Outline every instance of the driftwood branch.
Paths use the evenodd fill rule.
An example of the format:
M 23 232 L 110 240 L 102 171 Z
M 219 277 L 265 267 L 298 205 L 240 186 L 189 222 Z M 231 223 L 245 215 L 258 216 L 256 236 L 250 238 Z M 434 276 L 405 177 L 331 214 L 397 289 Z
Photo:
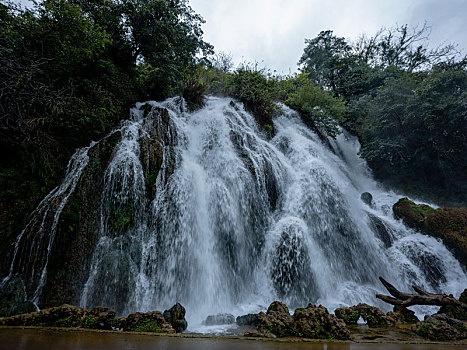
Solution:
M 410 294 L 401 292 L 388 282 L 381 277 L 379 277 L 380 280 L 385 287 L 392 296 L 377 294 L 376 298 L 393 305 L 396 305 L 406 307 L 416 305 L 426 305 L 445 306 L 449 305 L 458 306 L 467 309 L 467 305 L 456 299 L 451 295 L 441 294 L 436 294 L 428 293 L 418 286 L 414 285 L 411 287 L 419 294 Z

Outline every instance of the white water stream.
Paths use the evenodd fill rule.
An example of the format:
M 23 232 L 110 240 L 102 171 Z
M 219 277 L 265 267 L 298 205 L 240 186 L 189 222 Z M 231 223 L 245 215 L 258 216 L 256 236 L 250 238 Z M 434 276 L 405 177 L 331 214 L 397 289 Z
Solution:
M 132 119 L 122 124 L 122 138 L 104 175 L 104 189 L 100 208 L 101 222 L 96 231 L 98 243 L 94 250 L 88 278 L 81 296 L 81 306 L 103 305 L 116 308 L 122 314 L 137 311 L 163 310 L 178 302 L 186 307 L 190 331 L 211 332 L 215 329 L 200 325 L 207 315 L 226 312 L 238 315 L 264 310 L 273 300 L 281 300 L 291 307 L 305 306 L 310 302 L 323 304 L 332 310 L 336 307 L 364 302 L 381 307 L 387 311 L 389 307 L 375 298 L 375 294 L 385 292 L 377 277 L 382 276 L 402 290 L 409 291 L 414 283 L 432 292 L 447 292 L 458 296 L 467 285 L 467 277 L 460 265 L 439 240 L 414 232 L 392 217 L 392 206 L 401 196 L 383 190 L 371 177 L 364 161 L 358 157 L 358 140 L 344 133 L 330 141 L 333 151 L 304 125 L 293 111 L 284 106 L 282 114 L 274 120 L 275 136 L 269 140 L 258 128 L 252 116 L 238 103 L 231 104 L 230 99 L 209 97 L 203 109 L 193 113 L 186 112 L 183 102 L 175 98 L 161 103 L 149 102 L 154 107 L 168 108 L 170 119 L 168 137 L 176 137 L 173 149 L 164 148 L 162 169 L 175 168 L 167 179 L 161 170 L 156 181 L 157 192 L 153 201 L 146 192 L 139 140 L 148 135 L 161 116 L 155 111 L 144 118 L 142 103 L 132 111 Z M 132 225 L 118 231 L 109 219 L 115 209 L 131 211 Z M 68 178 L 79 178 L 86 163 L 82 161 L 78 167 L 68 169 L 66 194 L 75 188 Z M 361 192 L 371 192 L 374 202 L 371 208 L 360 199 Z M 63 204 L 53 206 L 57 221 Z M 43 201 L 36 215 L 45 217 Z M 169 164 L 169 152 L 173 152 L 175 164 Z M 43 282 L 32 281 L 40 292 Z M 53 228 L 47 242 L 53 243 Z M 46 271 L 47 263 L 37 265 Z M 375 229 L 375 220 L 383 230 Z M 37 249 L 45 245 L 29 244 Z M 61 194 L 64 202 L 69 197 Z

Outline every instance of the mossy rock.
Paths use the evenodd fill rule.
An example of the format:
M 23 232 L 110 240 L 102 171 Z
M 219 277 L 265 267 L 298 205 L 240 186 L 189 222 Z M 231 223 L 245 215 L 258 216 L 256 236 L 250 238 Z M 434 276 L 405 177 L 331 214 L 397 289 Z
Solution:
M 142 332 L 169 333 L 175 333 L 175 331 L 167 322 L 163 316 L 159 311 L 153 311 L 151 312 L 143 313 L 139 312 L 130 314 L 126 319 L 124 325 L 123 330 L 127 331 Z
M 424 321 L 418 323 L 412 327 L 413 331 L 424 338 L 437 341 L 450 341 L 463 339 L 467 339 L 467 327 L 464 322 L 453 318 L 445 314 L 436 314 L 431 316 L 425 316 Z
M 429 234 L 438 238 L 441 238 L 446 246 L 452 250 L 455 255 L 464 266 L 467 266 L 467 208 L 443 208 L 441 209 L 436 209 L 428 214 L 424 223 L 424 231 Z
M 421 204 L 417 204 L 411 201 L 407 198 L 401 198 L 398 202 L 394 204 L 393 209 L 394 216 L 399 219 L 402 219 L 406 225 L 412 228 L 419 229 L 423 229 L 425 220 L 428 214 L 429 214 L 435 210 L 427 205 Z

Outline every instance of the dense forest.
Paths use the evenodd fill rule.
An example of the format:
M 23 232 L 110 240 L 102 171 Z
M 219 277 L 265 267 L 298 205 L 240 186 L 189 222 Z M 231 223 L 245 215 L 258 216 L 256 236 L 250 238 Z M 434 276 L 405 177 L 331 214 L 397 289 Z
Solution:
M 451 44 L 431 49 L 426 45 L 427 26 L 412 29 L 406 25 L 381 30 L 373 36 L 363 36 L 354 42 L 335 36 L 332 31 L 323 31 L 307 42 L 299 62 L 300 73 L 292 76 L 276 76 L 254 64 L 243 64 L 234 70 L 231 57 L 221 53 L 214 54 L 214 48 L 203 40 L 202 17 L 194 12 L 185 0 L 46 0 L 27 10 L 11 2 L 1 2 L 0 7 L 0 191 L 1 228 L 9 239 L 14 230 L 34 208 L 43 196 L 59 183 L 74 150 L 102 137 L 121 121 L 128 118 L 128 110 L 136 101 L 159 100 L 176 95 L 184 96 L 191 109 L 199 108 L 206 94 L 231 96 L 243 102 L 268 134 L 274 134 L 272 119 L 278 109 L 277 102 L 282 102 L 299 112 L 305 123 L 322 135 L 336 136 L 341 126 L 358 136 L 362 146 L 360 155 L 367 160 L 376 177 L 389 185 L 414 195 L 448 205 L 465 205 L 467 189 L 467 62 Z

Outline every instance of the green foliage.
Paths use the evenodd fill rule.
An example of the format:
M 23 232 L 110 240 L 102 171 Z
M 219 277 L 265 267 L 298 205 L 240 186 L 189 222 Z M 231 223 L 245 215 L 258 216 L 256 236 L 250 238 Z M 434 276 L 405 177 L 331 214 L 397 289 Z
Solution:
M 338 132 L 338 128 L 339 122 L 342 122 L 345 110 L 344 104 L 342 100 L 334 97 L 329 93 L 311 84 L 311 82 L 305 79 L 305 83 L 299 85 L 296 90 L 290 93 L 286 101 L 286 104 L 300 113 L 304 121 L 315 128 L 317 127 L 325 130 L 328 136 L 334 137 Z M 299 82 L 306 78 L 300 75 L 297 79 Z
M 272 79 L 268 79 L 264 75 L 262 71 L 251 69 L 247 67 L 242 67 L 233 74 L 228 84 L 230 84 L 232 88 L 232 94 L 237 98 L 244 103 L 245 107 L 252 112 L 257 119 L 260 125 L 263 126 L 266 124 L 271 125 L 272 118 L 277 108 L 275 102 L 277 96 L 276 81 Z
M 23 9 L 10 2 L 0 4 L 0 110 L 0 145 L 3 156 L 0 162 L 0 205 L 6 225 L 0 228 L 25 226 L 20 221 L 36 206 L 38 202 L 58 181 L 75 149 L 101 137 L 128 115 L 128 108 L 137 101 L 147 99 L 162 99 L 175 94 L 184 94 L 193 105 L 200 102 L 204 86 L 196 74 L 201 55 L 211 53 L 212 47 L 202 40 L 202 18 L 194 12 L 185 0 L 46 0 L 36 3 L 32 9 Z

